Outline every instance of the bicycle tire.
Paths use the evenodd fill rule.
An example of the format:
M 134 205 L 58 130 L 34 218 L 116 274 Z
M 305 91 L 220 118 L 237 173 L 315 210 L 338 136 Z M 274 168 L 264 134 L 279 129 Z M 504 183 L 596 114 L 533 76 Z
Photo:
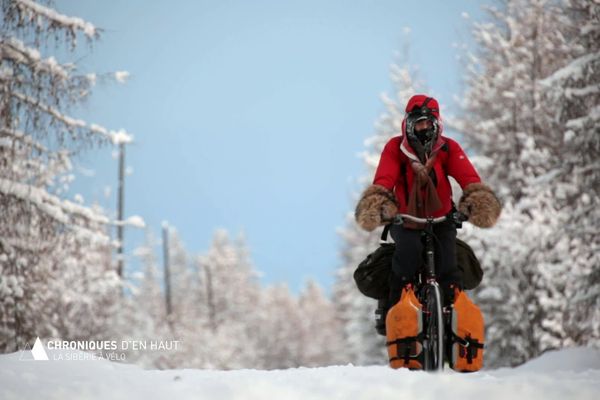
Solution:
M 444 365 L 444 329 L 442 309 L 442 302 L 440 289 L 436 282 L 425 286 L 424 291 L 424 310 L 426 317 L 426 322 L 424 336 L 424 369 L 430 371 L 443 371 Z

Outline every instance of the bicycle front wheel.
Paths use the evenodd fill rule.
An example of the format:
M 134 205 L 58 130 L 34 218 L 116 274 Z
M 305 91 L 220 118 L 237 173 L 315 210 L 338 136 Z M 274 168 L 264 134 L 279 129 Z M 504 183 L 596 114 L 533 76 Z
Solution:
M 425 355 L 424 368 L 430 371 L 442 371 L 444 366 L 444 330 L 441 293 L 438 284 L 434 282 L 425 286 L 424 300 L 423 304 L 426 323 L 425 327 L 424 344 Z

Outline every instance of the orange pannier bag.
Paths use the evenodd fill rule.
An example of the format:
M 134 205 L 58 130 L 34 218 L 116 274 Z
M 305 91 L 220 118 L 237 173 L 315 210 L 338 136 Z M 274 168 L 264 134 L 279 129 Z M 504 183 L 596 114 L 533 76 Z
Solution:
M 480 370 L 483 366 L 484 330 L 484 321 L 483 316 L 478 306 L 471 301 L 465 292 L 461 291 L 457 293 L 453 307 L 451 324 L 452 334 L 451 356 L 449 362 L 452 369 L 462 372 L 471 372 Z
M 401 297 L 399 301 L 389 310 L 386 319 L 386 331 L 387 345 L 390 367 L 395 369 L 399 368 L 422 369 L 423 365 L 423 357 L 422 334 L 423 326 L 422 305 L 416 297 L 412 288 L 409 286 L 402 290 Z

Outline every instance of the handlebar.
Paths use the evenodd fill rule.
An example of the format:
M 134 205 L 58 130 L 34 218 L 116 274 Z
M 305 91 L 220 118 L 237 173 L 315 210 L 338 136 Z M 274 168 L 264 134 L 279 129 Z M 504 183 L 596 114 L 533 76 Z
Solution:
M 425 223 L 423 224 L 430 223 L 438 223 L 443 222 L 448 218 L 445 216 L 434 218 L 421 218 L 417 217 L 407 214 L 397 214 L 395 218 L 394 219 L 394 223 L 397 224 L 402 224 L 404 221 L 404 219 L 407 219 L 417 223 Z
M 458 211 L 457 211 L 449 215 L 435 218 L 421 218 L 417 217 L 407 214 L 397 214 L 391 223 L 396 224 L 403 224 L 404 218 L 417 223 L 428 224 L 433 224 L 440 223 L 446 221 L 450 217 L 457 227 L 461 227 L 463 222 L 468 221 L 468 216 Z

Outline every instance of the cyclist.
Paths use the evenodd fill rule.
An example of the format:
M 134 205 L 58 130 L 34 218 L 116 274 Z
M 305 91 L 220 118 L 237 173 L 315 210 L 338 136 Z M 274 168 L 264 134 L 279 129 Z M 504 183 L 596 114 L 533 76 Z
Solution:
M 369 231 L 388 223 L 400 212 L 420 217 L 438 217 L 450 214 L 453 210 L 452 191 L 448 176 L 452 176 L 464 190 L 457 209 L 469 217 L 469 221 L 478 227 L 492 227 L 500 216 L 501 206 L 493 191 L 484 184 L 462 148 L 456 141 L 442 135 L 443 127 L 437 100 L 424 94 L 419 94 L 411 97 L 406 106 L 401 135 L 392 138 L 384 147 L 373 182 L 363 193 L 356 207 L 355 218 L 362 228 Z M 389 299 L 380 302 L 380 308 L 384 308 L 383 321 L 385 321 L 385 310 L 398 301 L 402 287 L 413 283 L 421 259 L 422 247 L 420 226 L 406 220 L 403 225 L 393 224 L 390 233 L 396 244 L 392 265 Z M 462 289 L 461 273 L 456 264 L 455 246 L 456 228 L 450 217 L 446 222 L 434 225 L 436 272 L 444 292 L 453 296 L 455 288 Z

